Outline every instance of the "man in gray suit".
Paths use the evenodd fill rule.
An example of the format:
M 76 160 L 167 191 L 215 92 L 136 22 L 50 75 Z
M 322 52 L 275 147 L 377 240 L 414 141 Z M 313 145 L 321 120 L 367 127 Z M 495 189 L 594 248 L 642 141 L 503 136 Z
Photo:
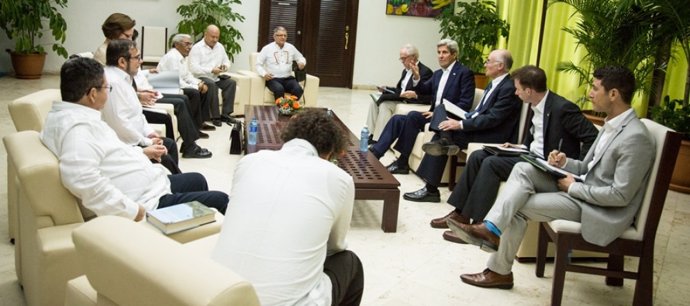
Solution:
M 489 251 L 496 251 L 490 258 L 485 271 L 475 274 L 461 274 L 462 282 L 481 287 L 508 289 L 513 288 L 512 264 L 527 226 L 527 220 L 546 221 L 557 219 L 576 221 L 582 223 L 582 235 L 585 240 L 594 244 L 604 246 L 619 237 L 632 223 L 644 196 L 644 186 L 649 178 L 649 172 L 655 156 L 654 144 L 646 129 L 629 105 L 635 88 L 635 76 L 625 67 L 606 67 L 595 70 L 593 85 L 589 94 L 594 110 L 607 113 L 606 123 L 583 161 L 567 158 L 564 153 L 553 150 L 548 157 L 549 163 L 582 177 L 582 182 L 577 182 L 572 174 L 558 180 L 528 163 L 518 163 L 513 169 L 503 191 L 481 224 L 469 225 L 456 222 L 452 219 L 447 222 L 452 231 L 462 239 Z

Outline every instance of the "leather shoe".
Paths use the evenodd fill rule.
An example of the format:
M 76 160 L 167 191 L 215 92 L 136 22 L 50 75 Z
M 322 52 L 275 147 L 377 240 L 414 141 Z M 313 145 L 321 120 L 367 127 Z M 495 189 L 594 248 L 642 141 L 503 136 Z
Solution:
M 234 124 L 240 121 L 228 115 L 224 114 L 222 114 L 220 120 L 229 124 Z
M 487 268 L 483 272 L 474 274 L 462 274 L 460 277 L 462 281 L 468 284 L 479 287 L 488 288 L 509 289 L 513 289 L 513 276 L 512 272 L 507 275 L 502 275 L 492 271 Z
M 462 244 L 466 244 L 468 243 L 464 241 L 458 237 L 451 231 L 447 230 L 446 232 L 445 230 L 442 236 L 444 240 L 451 242 Z
M 211 125 L 205 124 L 207 123 L 202 123 L 200 130 L 205 131 L 215 131 L 216 129 L 217 128 Z
M 397 161 L 395 161 L 388 166 L 387 165 L 387 170 L 392 174 L 409 174 L 409 167 L 399 165 Z
M 448 228 L 447 221 L 449 219 L 453 219 L 459 223 L 470 224 L 470 219 L 457 212 L 458 211 L 454 210 L 445 216 L 440 218 L 436 218 L 431 220 L 430 224 L 432 228 Z
M 212 120 L 212 124 L 217 127 L 221 127 L 222 126 L 222 122 L 221 119 L 217 118 L 213 119 Z
M 199 138 L 202 139 L 208 139 L 209 137 L 210 136 L 206 133 L 204 133 L 200 131 L 197 133 L 199 134 Z
M 212 153 L 206 149 L 196 145 L 196 146 L 192 148 L 188 148 L 182 155 L 183 158 L 200 158 L 198 159 L 208 158 L 212 157 Z
M 456 145 L 445 139 L 439 139 L 441 140 L 431 141 L 426 143 L 422 145 L 422 150 L 426 153 L 433 156 L 456 155 L 459 151 L 459 147 Z
M 410 201 L 419 202 L 440 202 L 440 192 L 429 192 L 426 187 L 425 187 L 413 192 L 409 192 L 404 194 L 403 198 Z
M 462 240 L 468 243 L 479 246 L 483 251 L 490 252 L 496 252 L 499 244 L 500 244 L 500 238 L 487 229 L 484 223 L 474 225 L 470 225 L 457 222 L 453 219 L 448 219 L 447 223 L 450 229 Z

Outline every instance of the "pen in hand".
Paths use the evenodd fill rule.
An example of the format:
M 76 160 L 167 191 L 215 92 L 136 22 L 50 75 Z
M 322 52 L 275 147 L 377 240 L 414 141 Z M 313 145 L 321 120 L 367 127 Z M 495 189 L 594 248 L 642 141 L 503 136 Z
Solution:
M 558 146 L 558 151 L 560 154 L 562 145 L 563 140 L 564 139 L 560 138 Z

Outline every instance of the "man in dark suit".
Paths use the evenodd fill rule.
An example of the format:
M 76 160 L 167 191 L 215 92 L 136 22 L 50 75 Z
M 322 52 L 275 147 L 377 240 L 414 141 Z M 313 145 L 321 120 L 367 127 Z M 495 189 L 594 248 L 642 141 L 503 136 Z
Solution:
M 582 160 L 594 141 L 598 131 L 582 114 L 579 108 L 571 102 L 547 89 L 545 71 L 535 66 L 525 66 L 511 73 L 518 97 L 525 103 L 529 103 L 531 107 L 525 139 L 522 146 L 505 143 L 504 147 L 526 147 L 531 153 L 545 159 L 552 150 L 559 150 L 571 158 Z M 446 216 L 431 220 L 431 228 L 448 228 L 447 219 L 451 218 L 458 222 L 468 224 L 472 221 L 481 222 L 493 204 L 499 189 L 500 182 L 507 180 L 514 165 L 522 160 L 519 156 L 497 156 L 480 149 L 470 154 L 464 171 L 447 202 L 456 208 Z M 447 231 L 443 233 L 444 239 L 453 242 L 464 243 L 451 231 Z
M 563 152 L 551 151 L 548 158 L 550 164 L 584 178 L 582 182 L 576 182 L 572 174 L 558 180 L 528 163 L 519 163 L 515 165 L 500 195 L 481 224 L 469 225 L 456 222 L 452 219 L 448 220 L 449 227 L 464 241 L 481 246 L 484 251 L 498 251 L 490 256 L 485 270 L 479 273 L 460 275 L 463 282 L 479 287 L 509 289 L 513 287 L 512 264 L 527 227 L 527 220 L 543 222 L 559 219 L 580 222 L 583 240 L 596 245 L 606 246 L 618 237 L 631 226 L 644 198 L 645 189 L 655 157 L 655 145 L 646 128 L 630 105 L 635 88 L 635 78 L 631 71 L 624 67 L 607 67 L 595 69 L 592 88 L 589 94 L 594 110 L 607 113 L 606 122 L 583 161 L 565 157 Z
M 401 103 L 424 104 L 430 104 L 433 95 L 419 95 L 413 90 L 412 71 L 411 67 L 416 65 L 419 71 L 421 78 L 420 82 L 425 82 L 432 77 L 433 71 L 419 61 L 419 53 L 417 48 L 410 44 L 406 44 L 400 50 L 399 59 L 404 67 L 401 77 L 395 88 L 381 86 L 377 89 L 383 94 L 376 100 L 371 100 L 367 121 L 367 125 L 371 133 L 369 142 L 372 143 L 379 138 L 385 125 L 393 115 L 397 104 Z
M 417 173 L 426 183 L 425 187 L 413 192 L 405 193 L 403 197 L 407 200 L 419 202 L 440 202 L 440 195 L 438 188 L 449 155 L 457 154 L 460 148 L 466 148 L 469 142 L 516 142 L 521 104 L 515 93 L 515 87 L 508 73 L 512 65 L 512 56 L 508 50 L 495 50 L 490 53 L 485 65 L 486 75 L 492 79 L 475 110 L 466 114 L 466 119 L 458 120 L 449 117 L 444 107 L 437 108 L 434 112 L 430 127 L 436 133 L 430 142 L 423 145 L 425 153 Z
M 420 71 L 417 66 L 412 66 L 414 91 L 423 94 L 430 94 L 434 96 L 433 102 L 430 107 L 429 111 L 423 113 L 412 111 L 405 115 L 395 115 L 388 122 L 377 143 L 368 148 L 378 158 L 382 157 L 397 138 L 395 149 L 400 152 L 400 158 L 387 167 L 392 174 L 405 174 L 409 173 L 408 159 L 411 152 L 417 135 L 431 118 L 435 107 L 445 99 L 465 110 L 469 110 L 472 104 L 474 93 L 474 81 L 473 74 L 467 67 L 456 61 L 458 54 L 458 43 L 449 39 L 443 39 L 437 43 L 437 55 L 441 69 L 437 70 L 429 80 L 422 82 Z

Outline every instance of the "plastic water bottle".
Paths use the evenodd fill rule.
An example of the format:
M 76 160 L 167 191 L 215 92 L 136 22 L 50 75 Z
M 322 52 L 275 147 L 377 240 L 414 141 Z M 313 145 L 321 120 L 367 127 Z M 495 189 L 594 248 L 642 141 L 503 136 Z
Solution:
M 248 140 L 247 138 L 248 145 L 256 145 L 257 141 L 258 127 L 258 123 L 256 117 L 254 117 L 250 122 L 249 126 L 248 135 Z
M 368 150 L 368 141 L 370 133 L 368 128 L 366 125 L 362 128 L 361 132 L 360 145 L 360 151 L 363 152 L 367 152 Z

